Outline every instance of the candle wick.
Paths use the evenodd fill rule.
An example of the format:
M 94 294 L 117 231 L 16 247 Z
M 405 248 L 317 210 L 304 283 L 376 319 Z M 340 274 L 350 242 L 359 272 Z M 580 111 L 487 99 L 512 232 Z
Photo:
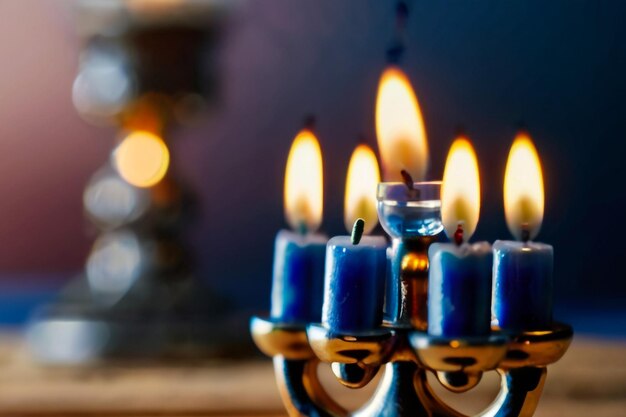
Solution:
M 352 230 L 351 237 L 351 241 L 353 245 L 357 245 L 360 243 L 364 230 L 365 221 L 361 218 L 358 218 L 354 223 Z
M 308 230 L 308 228 L 305 222 L 300 222 L 298 226 L 297 231 L 299 234 L 303 236 L 307 234 Z
M 414 182 L 412 177 L 411 174 L 407 171 L 403 169 L 402 171 L 401 169 L 401 175 L 404 183 L 409 190 L 414 190 Z
M 460 246 L 463 242 L 464 237 L 464 233 L 463 229 L 462 224 L 459 223 L 453 237 L 455 242 L 457 246 Z
M 420 196 L 420 190 L 415 188 L 414 185 L 414 181 L 410 173 L 404 169 L 400 171 L 403 182 L 408 190 L 408 194 L 411 199 L 418 199 Z
M 521 238 L 522 242 L 526 243 L 527 242 L 530 240 L 530 233 L 528 223 L 524 223 L 521 227 Z

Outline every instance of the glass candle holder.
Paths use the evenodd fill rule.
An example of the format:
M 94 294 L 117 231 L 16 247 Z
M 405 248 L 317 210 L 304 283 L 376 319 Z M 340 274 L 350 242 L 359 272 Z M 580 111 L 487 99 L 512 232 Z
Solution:
M 441 218 L 441 202 L 440 197 L 441 181 L 417 182 L 413 184 L 413 188 L 409 189 L 405 183 L 395 182 L 383 182 L 378 185 L 377 193 L 379 221 L 387 233 L 394 239 L 418 238 L 424 236 L 435 236 L 443 230 Z
M 404 183 L 396 182 L 379 183 L 377 191 L 377 202 L 379 220 L 383 228 L 392 237 L 392 245 L 388 254 L 391 269 L 387 283 L 384 316 L 385 321 L 397 327 L 410 327 L 425 331 L 427 327 L 428 261 L 427 251 L 429 246 L 443 229 L 441 218 L 440 181 L 432 182 L 415 182 L 411 188 Z

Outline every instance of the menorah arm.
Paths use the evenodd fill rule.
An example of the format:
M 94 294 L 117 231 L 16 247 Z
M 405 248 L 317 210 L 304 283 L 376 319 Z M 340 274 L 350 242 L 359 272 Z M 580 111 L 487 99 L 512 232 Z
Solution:
M 414 381 L 416 393 L 421 402 L 426 405 L 431 414 L 428 416 L 437 417 L 466 417 L 466 416 L 450 407 L 437 396 L 427 381 L 427 374 L 425 370 L 422 370 L 415 374 L 415 381 Z
M 319 381 L 317 371 L 319 360 L 309 346 L 304 325 L 299 324 L 283 323 L 270 319 L 252 317 L 250 324 L 252 337 L 260 350 L 273 359 L 276 380 L 282 400 L 290 416 L 325 417 L 345 417 L 348 413 L 331 398 L 326 392 Z
M 498 371 L 501 375 L 501 387 L 499 395 L 493 403 L 479 416 L 484 417 L 532 416 L 537 406 L 547 375 L 547 366 L 559 360 L 567 350 L 573 337 L 573 331 L 570 325 L 559 323 L 554 323 L 551 329 L 545 330 L 529 331 L 516 335 L 508 344 L 508 352 L 506 357 L 499 365 Z
M 325 391 L 318 378 L 317 369 L 319 362 L 316 358 L 308 359 L 290 360 L 281 355 L 277 355 L 273 359 L 276 380 L 283 403 L 291 417 L 299 416 L 314 417 L 346 417 L 348 412 L 334 401 Z
M 501 385 L 499 394 L 491 405 L 485 410 L 477 415 L 477 417 L 531 417 L 534 413 L 541 395 L 547 372 L 547 368 L 529 367 L 508 370 L 497 370 L 501 375 Z M 421 402 L 427 405 L 432 417 L 465 417 L 467 416 L 446 405 L 433 391 L 426 380 L 426 372 L 416 373 L 415 388 Z
M 529 417 L 533 415 L 538 404 L 543 388 L 547 374 L 547 368 L 543 367 L 523 367 L 519 368 L 506 370 L 497 370 L 501 375 L 501 386 L 499 394 L 491 405 L 486 410 L 479 414 L 480 417 Z

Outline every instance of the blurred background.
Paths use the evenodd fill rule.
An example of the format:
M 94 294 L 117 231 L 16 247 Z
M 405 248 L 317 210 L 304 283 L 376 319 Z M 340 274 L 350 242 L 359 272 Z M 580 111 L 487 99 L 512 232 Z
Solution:
M 542 158 L 546 183 L 546 213 L 540 239 L 555 246 L 557 308 L 575 306 L 586 311 L 582 318 L 618 309 L 626 294 L 626 282 L 619 268 L 623 255 L 621 221 L 626 205 L 622 182 L 626 177 L 623 149 L 626 80 L 626 29 L 622 24 L 626 9 L 620 2 L 569 1 L 504 3 L 485 1 L 476 3 L 412 1 L 406 31 L 406 53 L 403 66 L 412 81 L 423 111 L 431 150 L 430 178 L 439 178 L 457 125 L 463 124 L 477 149 L 482 176 L 483 206 L 476 238 L 491 240 L 508 237 L 502 206 L 502 181 L 507 152 L 519 122 L 526 124 Z M 284 167 L 289 147 L 306 114 L 315 114 L 324 158 L 325 198 L 323 229 L 329 235 L 345 233 L 342 220 L 345 174 L 352 149 L 362 134 L 374 145 L 374 104 L 378 78 L 385 64 L 385 51 L 394 33 L 394 2 L 368 1 L 314 2 L 272 0 L 265 2 L 239 2 L 230 15 L 228 25 L 216 53 L 219 95 L 193 125 L 180 127 L 171 136 L 172 157 L 180 177 L 195 190 L 200 211 L 193 227 L 186 230 L 200 277 L 231 300 L 233 309 L 268 310 L 273 241 L 276 231 L 284 225 L 282 200 Z M 112 126 L 93 126 L 82 119 L 72 104 L 72 89 L 83 43 L 76 33 L 71 1 L 0 1 L 0 161 L 0 322 L 22 324 L 36 305 L 54 296 L 56 290 L 81 270 L 97 233 L 84 216 L 82 194 L 91 176 L 109 157 L 117 132 Z M 602 331 L 624 331 L 608 324 Z M 592 331 L 601 324 L 594 319 Z
M 139 305 L 146 308 L 135 319 L 158 318 L 160 302 L 203 329 L 207 317 L 221 317 L 213 323 L 251 349 L 246 327 L 248 316 L 269 310 L 273 247 L 276 232 L 286 226 L 283 211 L 284 168 L 290 145 L 308 115 L 314 115 L 324 161 L 324 212 L 321 230 L 330 236 L 345 233 L 343 218 L 344 185 L 350 154 L 361 139 L 375 148 L 374 107 L 379 76 L 387 64 L 385 52 L 396 35 L 396 1 L 364 0 L 337 1 L 99 0 L 0 0 L 0 305 L 0 406 L 1 410 L 37 412 L 44 410 L 61 413 L 93 407 L 103 410 L 185 410 L 196 416 L 203 407 L 233 414 L 232 403 L 248 414 L 266 400 L 272 413 L 283 409 L 271 384 L 272 372 L 268 362 L 229 368 L 227 379 L 222 368 L 145 369 L 127 376 L 128 365 L 104 369 L 95 374 L 44 372 L 30 364 L 20 333 L 36 318 L 53 317 L 48 307 L 77 300 L 88 261 L 112 240 L 96 240 L 119 227 L 105 224 L 89 206 L 89 192 L 100 179 L 115 178 L 110 165 L 111 154 L 142 109 L 127 118 L 95 117 L 81 92 L 90 67 L 112 57 L 125 70 L 134 65 L 154 70 L 129 76 L 139 90 L 161 89 L 156 112 L 150 105 L 140 124 L 162 111 L 172 123 L 152 129 L 163 136 L 170 151 L 170 176 L 153 195 L 135 189 L 132 201 L 166 202 L 162 211 L 151 212 L 147 226 L 134 218 L 131 222 L 139 239 L 161 239 L 171 244 L 165 254 L 185 253 L 180 270 L 165 261 L 164 274 L 180 274 L 180 282 L 191 282 L 174 301 L 162 290 L 128 292 L 124 282 L 118 283 L 131 308 L 107 319 L 116 320 Z M 502 203 L 502 182 L 508 151 L 518 127 L 525 126 L 534 140 L 543 163 L 546 194 L 545 218 L 538 240 L 554 245 L 556 318 L 573 324 L 577 335 L 576 350 L 547 391 L 552 400 L 541 415 L 556 415 L 576 397 L 592 403 L 576 403 L 581 415 L 615 415 L 613 405 L 623 406 L 625 373 L 622 344 L 626 335 L 626 287 L 622 219 L 626 211 L 624 137 L 626 130 L 626 4 L 617 1 L 433 2 L 408 0 L 402 66 L 410 78 L 422 108 L 431 154 L 428 178 L 441 179 L 446 153 L 460 124 L 476 146 L 481 171 L 482 209 L 475 240 L 509 239 Z M 186 22 L 188 15 L 167 12 L 185 2 L 212 11 L 207 15 L 195 14 L 192 33 L 183 30 L 172 44 L 162 44 L 157 36 L 126 37 L 124 30 L 159 27 L 160 21 Z M 106 84 L 102 97 L 125 99 L 126 92 Z M 590 376 L 613 388 L 591 389 Z M 132 59 L 136 51 L 150 51 L 139 64 Z M 203 41 L 186 51 L 186 36 Z M 183 84 L 190 94 L 181 97 L 171 93 Z M 121 27 L 115 17 L 119 8 L 126 10 Z M 134 240 L 115 235 L 120 248 Z M 186 305 L 203 305 L 203 311 L 178 309 Z M 180 56 L 193 58 L 202 49 L 199 61 L 180 61 Z M 176 69 L 193 67 L 198 72 L 178 74 Z M 135 398 L 137 384 L 150 388 Z M 130 344 L 143 339 L 131 331 Z M 173 84 L 160 83 L 171 72 Z M 86 316 L 94 312 L 83 308 L 79 313 Z M 47 346 L 46 337 L 34 342 Z M 120 44 L 106 40 L 124 38 Z

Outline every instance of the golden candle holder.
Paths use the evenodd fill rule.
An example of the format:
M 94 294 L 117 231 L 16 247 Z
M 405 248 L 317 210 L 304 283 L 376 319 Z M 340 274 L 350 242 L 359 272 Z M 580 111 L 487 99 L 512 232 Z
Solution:
M 549 330 L 526 332 L 515 335 L 506 335 L 497 331 L 485 338 L 459 338 L 451 339 L 431 336 L 421 331 L 383 326 L 379 330 L 360 334 L 335 334 L 320 324 L 300 325 L 278 323 L 271 320 L 255 317 L 251 322 L 252 336 L 259 349 L 273 358 L 276 378 L 283 402 L 290 416 L 421 416 L 460 417 L 465 415 L 448 406 L 435 394 L 426 377 L 428 372 L 433 372 L 444 387 L 453 392 L 465 392 L 476 386 L 484 372 L 496 370 L 501 376 L 500 390 L 495 400 L 477 416 L 532 416 L 537 406 L 547 374 L 547 366 L 559 360 L 569 347 L 573 334 L 572 328 L 565 324 L 556 324 Z M 323 388 L 318 378 L 317 367 L 320 362 L 330 363 L 337 380 L 346 387 L 357 389 L 366 386 L 383 366 L 385 372 L 373 397 L 360 410 L 349 412 L 335 402 Z
M 427 379 L 427 372 L 432 372 L 444 388 L 456 393 L 469 391 L 479 383 L 484 372 L 497 371 L 501 377 L 500 389 L 496 398 L 487 408 L 477 415 L 487 417 L 526 417 L 534 415 L 547 375 L 547 366 L 557 361 L 566 353 L 573 336 L 573 328 L 566 324 L 554 323 L 551 328 L 539 331 L 527 331 L 516 334 L 506 333 L 494 328 L 490 336 L 482 337 L 448 338 L 429 335 L 421 325 L 426 322 L 426 310 L 418 305 L 425 302 L 420 291 L 400 291 L 390 293 L 399 298 L 392 306 L 398 306 L 382 326 L 369 332 L 350 334 L 337 333 L 318 323 L 301 324 L 285 323 L 258 317 L 252 318 L 250 325 L 253 340 L 262 352 L 273 358 L 275 374 L 281 397 L 290 416 L 381 417 L 427 416 L 432 417 L 464 417 L 462 413 L 456 411 L 435 394 Z M 380 369 L 384 367 L 384 374 L 372 398 L 359 410 L 351 412 L 340 406 L 323 388 L 318 378 L 317 367 L 320 362 L 330 363 L 334 375 L 341 384 L 356 390 L 369 384 Z M 430 239 L 425 238 L 422 245 L 404 245 L 401 263 L 392 261 L 392 266 L 398 264 L 398 272 L 391 277 L 398 280 L 401 288 L 411 288 L 423 282 L 428 266 L 427 260 L 417 272 L 414 262 L 404 262 L 405 259 L 424 259 Z M 408 314 L 397 314 L 401 310 Z

